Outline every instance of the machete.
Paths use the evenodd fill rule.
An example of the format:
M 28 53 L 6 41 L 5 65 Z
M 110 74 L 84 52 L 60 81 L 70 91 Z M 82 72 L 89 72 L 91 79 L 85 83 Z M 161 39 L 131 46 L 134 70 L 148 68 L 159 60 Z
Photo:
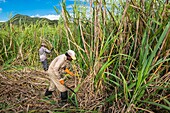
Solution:
M 64 86 L 75 94 L 76 94 L 71 88 L 64 84 Z

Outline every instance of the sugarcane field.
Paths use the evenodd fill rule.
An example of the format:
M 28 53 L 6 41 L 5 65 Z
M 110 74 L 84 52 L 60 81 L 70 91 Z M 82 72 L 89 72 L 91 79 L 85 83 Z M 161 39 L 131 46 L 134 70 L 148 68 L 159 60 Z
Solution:
M 0 113 L 169 113 L 170 111 L 170 0 L 73 0 L 72 8 L 68 9 L 68 1 L 62 0 L 58 6 L 50 7 L 60 16 L 58 20 L 50 20 L 46 18 L 37 18 L 21 14 L 11 15 L 8 21 L 0 22 L 0 109 Z M 0 4 L 8 2 L 7 0 L 1 0 Z M 0 15 L 3 11 L 0 5 Z

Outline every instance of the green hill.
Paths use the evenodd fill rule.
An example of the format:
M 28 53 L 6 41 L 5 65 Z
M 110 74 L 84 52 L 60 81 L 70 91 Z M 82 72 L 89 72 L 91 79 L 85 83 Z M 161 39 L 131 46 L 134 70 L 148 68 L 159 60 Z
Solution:
M 41 24 L 55 25 L 56 27 L 58 24 L 58 20 L 50 20 L 46 18 L 32 17 L 25 15 L 18 14 L 14 16 L 11 18 L 11 19 L 4 23 L 8 23 L 8 25 L 11 21 L 12 24 L 19 25 L 28 24 L 26 25 L 33 24 L 34 24 L 38 22 Z M 2 24 L 1 22 L 0 26 Z

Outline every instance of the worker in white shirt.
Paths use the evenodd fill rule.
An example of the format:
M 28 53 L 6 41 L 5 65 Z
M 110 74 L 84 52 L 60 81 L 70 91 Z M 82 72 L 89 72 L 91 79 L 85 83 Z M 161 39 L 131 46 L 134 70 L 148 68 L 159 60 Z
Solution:
M 39 52 L 40 60 L 43 66 L 43 68 L 46 72 L 48 69 L 48 63 L 46 54 L 52 53 L 50 52 L 53 51 L 54 48 L 53 48 L 50 50 L 48 50 L 45 43 L 42 43 L 41 45 L 41 49 L 40 47 Z
M 67 101 L 68 96 L 68 92 L 67 89 L 64 84 L 64 80 L 62 76 L 64 73 L 71 74 L 69 75 L 74 76 L 74 74 L 68 69 L 69 67 L 69 65 L 72 60 L 76 60 L 75 53 L 73 50 L 69 50 L 64 54 L 62 54 L 58 56 L 53 60 L 49 66 L 49 68 L 47 72 L 49 75 L 50 81 L 50 85 L 48 89 L 46 90 L 45 95 L 45 96 L 52 95 L 52 92 L 56 90 L 56 87 L 61 93 L 61 95 L 60 95 L 62 102 Z

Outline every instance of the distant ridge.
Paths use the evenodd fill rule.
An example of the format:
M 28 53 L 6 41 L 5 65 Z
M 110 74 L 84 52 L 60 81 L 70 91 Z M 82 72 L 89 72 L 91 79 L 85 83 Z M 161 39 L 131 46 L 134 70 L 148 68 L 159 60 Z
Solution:
M 28 24 L 26 25 L 33 24 L 34 24 L 38 22 L 41 24 L 44 24 L 45 23 L 49 25 L 53 25 L 57 26 L 58 24 L 58 20 L 50 20 L 46 18 L 32 17 L 26 15 L 16 14 L 16 15 L 11 18 L 11 19 L 7 21 L 8 25 L 11 21 L 12 24 L 18 25 L 22 24 L 20 25 L 24 24 Z

